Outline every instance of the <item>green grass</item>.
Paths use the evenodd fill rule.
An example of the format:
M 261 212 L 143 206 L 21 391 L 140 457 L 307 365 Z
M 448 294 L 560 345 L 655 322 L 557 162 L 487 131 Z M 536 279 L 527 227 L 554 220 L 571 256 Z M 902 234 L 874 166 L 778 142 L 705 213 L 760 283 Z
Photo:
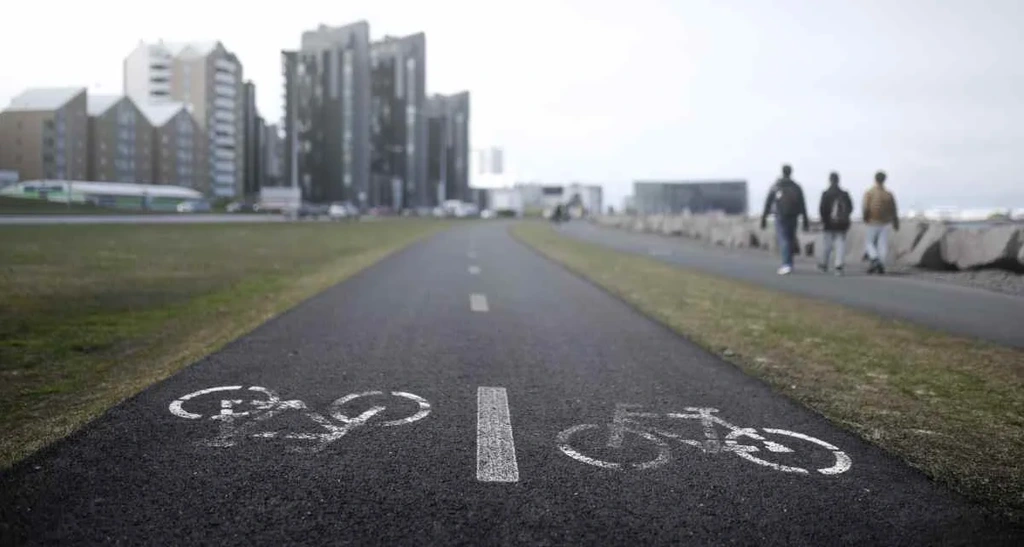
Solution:
M 912 465 L 974 499 L 1019 520 L 1024 514 L 1024 351 L 951 336 L 836 305 L 784 294 L 738 282 L 695 272 L 562 236 L 543 223 L 523 223 L 513 229 L 516 237 L 625 300 L 652 317 L 830 419 L 906 460 Z
M 4 467 L 80 426 L 117 402 L 166 377 L 295 304 L 344 279 L 402 247 L 448 226 L 445 222 L 398 220 L 372 223 L 301 223 L 229 225 L 119 225 L 0 227 L 0 466 Z

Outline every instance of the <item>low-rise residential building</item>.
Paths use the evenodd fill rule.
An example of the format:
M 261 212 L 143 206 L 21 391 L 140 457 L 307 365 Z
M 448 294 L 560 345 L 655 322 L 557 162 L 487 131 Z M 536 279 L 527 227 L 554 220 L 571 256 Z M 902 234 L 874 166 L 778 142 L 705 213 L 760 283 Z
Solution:
M 149 183 L 153 181 L 154 172 L 153 165 L 152 128 L 133 100 L 126 96 L 89 94 L 87 110 L 89 115 L 88 136 L 88 180 L 133 183 Z
M 171 184 L 195 189 L 207 195 L 211 193 L 206 171 L 206 145 L 204 133 L 188 107 L 182 102 L 163 102 L 138 105 L 152 129 L 153 182 L 157 184 Z
M 66 88 L 40 88 L 28 89 L 13 99 L 8 107 L 0 113 L 0 169 L 17 171 L 21 179 L 81 180 L 87 178 L 87 139 L 88 129 L 86 88 L 82 87 Z

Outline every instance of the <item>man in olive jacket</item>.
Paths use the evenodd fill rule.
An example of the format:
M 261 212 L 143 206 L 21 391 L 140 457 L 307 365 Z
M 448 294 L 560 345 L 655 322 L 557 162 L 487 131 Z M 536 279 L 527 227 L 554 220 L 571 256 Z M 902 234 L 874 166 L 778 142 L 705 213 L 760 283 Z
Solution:
M 863 204 L 863 216 L 865 224 L 865 251 L 871 261 L 868 273 L 885 274 L 885 262 L 888 251 L 888 225 L 892 223 L 893 229 L 899 231 L 899 220 L 895 198 L 892 193 L 885 188 L 886 174 L 880 170 L 875 176 L 875 185 L 865 193 Z

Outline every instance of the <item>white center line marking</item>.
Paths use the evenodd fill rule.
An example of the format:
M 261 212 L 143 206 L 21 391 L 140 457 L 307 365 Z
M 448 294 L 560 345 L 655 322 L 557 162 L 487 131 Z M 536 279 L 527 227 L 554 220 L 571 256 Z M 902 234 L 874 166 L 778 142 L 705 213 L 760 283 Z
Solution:
M 488 482 L 517 482 L 519 478 L 518 467 L 516 459 L 506 389 L 501 387 L 478 387 L 477 459 L 477 480 Z
M 482 272 L 481 271 L 480 267 L 476 266 L 469 266 L 468 271 L 471 275 L 478 275 Z
M 484 294 L 470 294 L 470 307 L 472 311 L 477 312 L 488 312 L 489 308 L 487 298 Z

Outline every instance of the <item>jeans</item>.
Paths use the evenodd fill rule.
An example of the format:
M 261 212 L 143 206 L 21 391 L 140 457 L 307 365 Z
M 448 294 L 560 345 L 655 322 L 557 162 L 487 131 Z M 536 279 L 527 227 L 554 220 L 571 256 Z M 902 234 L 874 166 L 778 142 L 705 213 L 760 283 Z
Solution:
M 835 250 L 835 267 L 840 270 L 844 267 L 846 235 L 846 231 L 824 231 L 822 235 L 822 251 L 820 264 L 824 267 L 828 267 L 833 250 Z
M 792 267 L 795 247 L 798 243 L 796 234 L 797 228 L 798 217 L 777 216 L 775 221 L 776 223 L 776 236 L 782 259 L 782 265 Z
M 888 225 L 883 225 L 867 224 L 865 227 L 865 250 L 868 256 L 873 262 L 876 261 L 884 265 L 888 252 Z

